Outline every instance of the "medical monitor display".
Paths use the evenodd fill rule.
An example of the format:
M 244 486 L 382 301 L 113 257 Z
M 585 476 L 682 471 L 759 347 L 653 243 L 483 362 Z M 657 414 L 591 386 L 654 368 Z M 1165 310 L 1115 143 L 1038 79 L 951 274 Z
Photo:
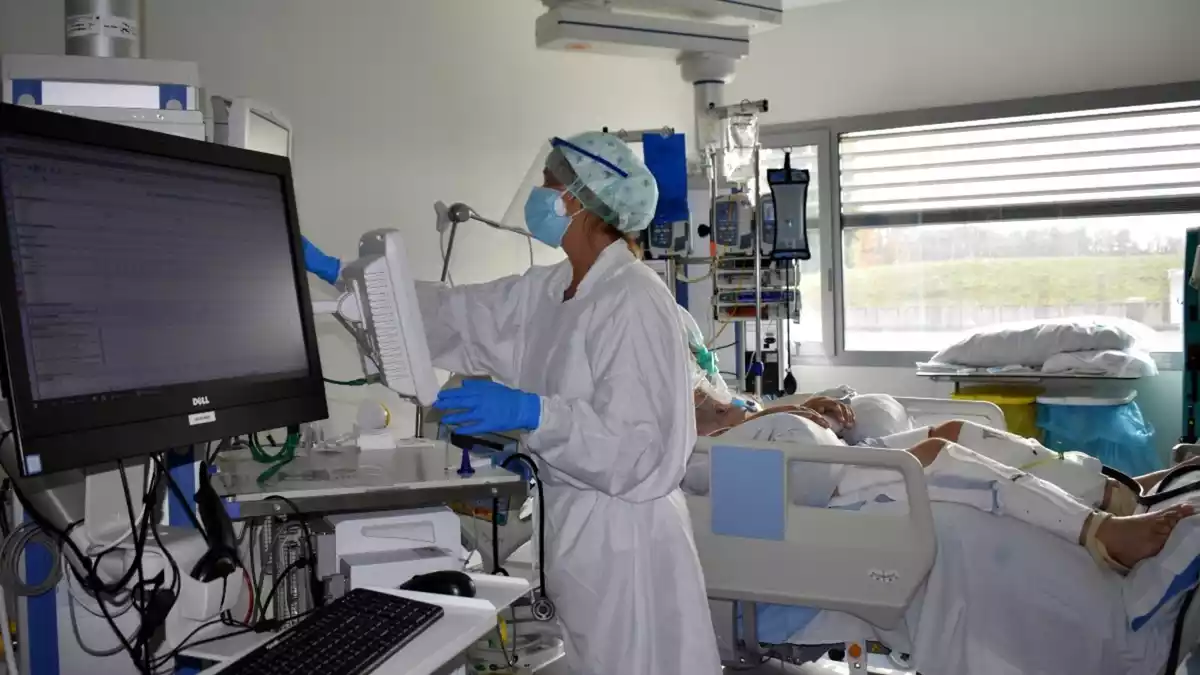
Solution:
M 0 236 L 9 254 L 0 258 L 0 301 L 8 387 L 26 475 L 73 468 L 206 440 L 325 417 L 324 400 L 302 263 L 288 160 L 112 125 L 6 106 L 0 110 Z

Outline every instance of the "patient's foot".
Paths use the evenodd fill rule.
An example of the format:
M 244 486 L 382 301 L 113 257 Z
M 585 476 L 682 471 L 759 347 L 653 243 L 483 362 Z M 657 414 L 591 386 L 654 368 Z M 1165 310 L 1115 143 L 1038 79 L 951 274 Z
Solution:
M 1109 556 L 1122 565 L 1130 568 L 1142 560 L 1155 555 L 1160 552 L 1175 527 L 1181 519 L 1195 513 L 1191 504 L 1181 504 L 1159 511 L 1135 516 L 1107 518 L 1096 531 L 1096 539 L 1103 544 Z

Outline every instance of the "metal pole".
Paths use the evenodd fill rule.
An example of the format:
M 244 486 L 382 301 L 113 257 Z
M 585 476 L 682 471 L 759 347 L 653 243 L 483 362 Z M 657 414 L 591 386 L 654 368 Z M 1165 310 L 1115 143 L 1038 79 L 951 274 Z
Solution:
M 716 148 L 710 148 L 707 156 L 709 164 L 708 168 L 710 172 L 710 211 L 709 220 L 711 236 L 715 241 L 715 231 L 717 219 L 717 202 L 719 186 L 718 175 L 718 156 Z M 745 351 L 742 339 L 743 332 L 741 321 L 733 320 L 735 338 L 734 342 L 735 354 L 735 389 L 741 391 L 745 385 Z M 717 276 L 720 270 L 715 257 L 707 259 L 710 266 L 714 313 L 717 316 L 716 299 L 719 291 L 717 281 Z M 714 325 L 714 336 L 717 329 Z
M 773 393 L 777 395 L 783 391 L 783 383 L 787 369 L 790 365 L 790 343 L 785 333 L 785 322 L 786 310 L 788 305 L 786 302 L 781 306 L 785 309 L 779 313 L 776 318 L 777 326 L 776 345 L 777 353 L 777 380 L 776 384 L 777 390 Z
M 440 278 L 441 283 L 446 283 L 449 275 L 449 266 L 455 241 L 458 223 L 454 222 L 451 226 L 451 230 L 447 247 L 444 253 L 443 262 Z
M 447 248 L 444 253 L 443 262 L 440 278 L 441 283 L 446 283 L 449 277 L 449 268 L 456 236 L 457 230 L 459 223 L 456 221 L 452 222 Z M 419 402 L 415 402 L 415 424 L 414 437 L 419 438 L 423 438 L 424 417 L 424 411 L 422 406 Z
M 764 214 L 761 195 L 761 185 L 760 146 L 756 145 L 753 154 L 753 158 L 755 170 L 754 181 L 755 219 L 752 229 L 755 283 L 755 330 L 754 362 L 760 369 L 754 381 L 755 396 L 762 397 L 762 376 L 761 372 L 763 335 L 762 328 L 762 281 L 761 240 L 760 231 L 762 220 Z

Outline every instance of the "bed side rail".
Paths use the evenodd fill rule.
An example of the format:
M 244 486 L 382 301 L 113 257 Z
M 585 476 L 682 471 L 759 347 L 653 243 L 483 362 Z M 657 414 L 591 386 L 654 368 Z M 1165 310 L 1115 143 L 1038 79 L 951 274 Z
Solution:
M 1002 410 L 996 404 L 985 401 L 974 401 L 934 398 L 912 397 L 897 397 L 897 401 L 901 403 L 918 426 L 930 425 L 955 419 L 962 419 L 971 421 L 1003 431 L 1007 430 L 1006 421 Z
M 710 488 L 708 496 L 687 496 L 693 527 L 710 598 L 797 605 L 848 612 L 884 629 L 898 625 L 908 604 L 930 570 L 935 556 L 935 534 L 924 474 L 918 461 L 905 452 L 854 447 L 729 441 L 717 437 L 699 439 L 695 452 L 709 455 Z M 854 511 L 795 506 L 788 497 L 789 464 L 796 461 L 892 469 L 902 474 L 908 496 L 907 513 L 862 513 Z

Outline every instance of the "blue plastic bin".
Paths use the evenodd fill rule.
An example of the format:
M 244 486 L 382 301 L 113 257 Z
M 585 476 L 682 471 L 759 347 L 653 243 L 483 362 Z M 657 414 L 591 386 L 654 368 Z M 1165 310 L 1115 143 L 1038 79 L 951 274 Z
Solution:
M 1043 431 L 1043 445 L 1055 451 L 1081 451 L 1099 459 L 1106 465 L 1133 477 L 1159 470 L 1163 465 L 1154 447 L 1154 427 L 1144 420 L 1140 409 L 1133 400 L 1134 394 L 1121 399 L 1042 396 L 1038 398 L 1038 425 Z

